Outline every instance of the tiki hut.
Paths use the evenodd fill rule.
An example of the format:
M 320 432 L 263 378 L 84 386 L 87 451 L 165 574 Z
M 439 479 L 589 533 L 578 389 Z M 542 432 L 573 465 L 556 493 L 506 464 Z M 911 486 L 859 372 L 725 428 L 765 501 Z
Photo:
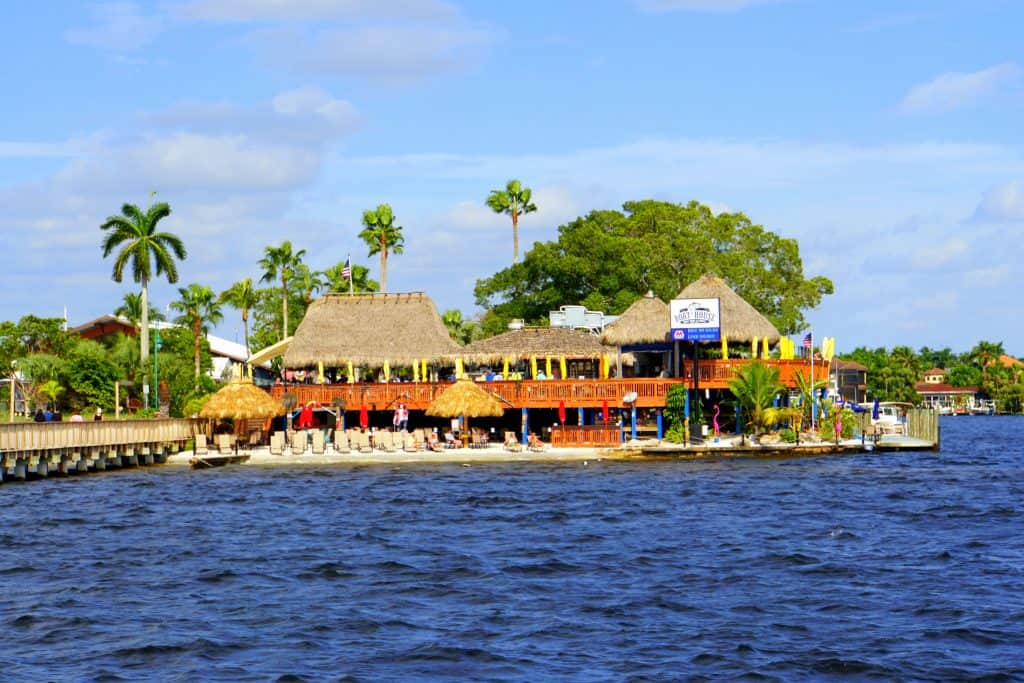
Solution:
M 465 360 L 485 364 L 492 364 L 507 359 L 527 359 L 531 357 L 546 358 L 597 359 L 607 351 L 600 342 L 599 338 L 587 331 L 565 328 L 538 327 L 534 328 L 528 327 L 511 331 L 472 343 L 462 348 L 461 355 Z
M 677 295 L 676 299 L 715 298 L 720 299 L 721 334 L 727 337 L 730 342 L 749 342 L 767 337 L 769 345 L 778 344 L 780 334 L 773 324 L 728 286 L 722 278 L 710 274 L 706 274 L 686 287 Z M 670 322 L 666 316 L 666 332 Z
M 670 314 L 669 306 L 651 292 L 636 301 L 617 319 L 606 327 L 600 341 L 607 345 L 619 347 L 646 344 L 660 344 L 668 341 Z
M 285 413 L 285 408 L 279 401 L 275 401 L 267 392 L 257 387 L 249 379 L 239 379 L 231 382 L 220 389 L 206 401 L 199 414 L 201 418 L 224 419 L 262 419 L 279 416 Z
M 295 333 L 282 360 L 287 368 L 343 367 L 350 363 L 356 367 L 372 368 L 408 366 L 424 362 L 435 364 L 451 361 L 459 352 L 459 347 L 450 337 L 431 299 L 421 292 L 394 294 L 328 294 L 312 303 Z
M 605 328 L 601 338 L 603 344 L 617 349 L 617 368 L 619 377 L 627 376 L 622 372 L 624 363 L 632 376 L 656 376 L 669 364 L 668 355 L 672 349 L 672 343 L 669 339 L 670 307 L 650 291 L 646 295 L 637 300 L 620 316 Z

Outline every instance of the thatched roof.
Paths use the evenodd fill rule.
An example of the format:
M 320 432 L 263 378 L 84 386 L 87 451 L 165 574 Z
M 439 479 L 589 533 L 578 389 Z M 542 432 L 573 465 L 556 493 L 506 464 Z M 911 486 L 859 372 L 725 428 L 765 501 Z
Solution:
M 233 381 L 223 387 L 207 400 L 199 414 L 202 418 L 217 418 L 254 419 L 284 415 L 285 409 L 280 402 L 276 401 L 265 391 L 253 385 L 252 380 L 244 379 Z
M 781 336 L 774 325 L 729 287 L 722 278 L 710 274 L 706 274 L 686 287 L 677 295 L 676 299 L 705 298 L 718 298 L 720 302 L 721 324 L 721 333 L 726 336 L 730 342 L 740 342 L 767 337 L 770 344 L 775 345 Z
M 606 327 L 601 339 L 604 344 L 612 346 L 665 342 L 668 338 L 670 323 L 670 310 L 668 305 L 651 292 L 636 301 L 617 319 Z
M 387 361 L 392 367 L 407 366 L 425 359 L 430 363 L 449 360 L 458 354 L 460 348 L 450 337 L 431 299 L 422 293 L 397 294 L 329 294 L 312 303 L 295 333 L 283 360 L 286 368 L 313 368 L 320 362 L 329 367 L 342 367 L 351 362 L 356 366 L 379 368 Z
M 469 344 L 461 349 L 461 356 L 468 361 L 487 364 L 496 363 L 506 359 L 525 359 L 532 356 L 557 358 L 563 356 L 569 359 L 593 359 L 598 358 L 607 351 L 600 342 L 598 337 L 586 331 L 567 328 L 536 327 L 514 330 Z
M 474 418 L 481 417 L 502 416 L 504 412 L 504 406 L 496 399 L 470 379 L 462 378 L 447 388 L 431 403 L 426 412 L 427 416 L 442 417 L 455 417 L 462 416 Z

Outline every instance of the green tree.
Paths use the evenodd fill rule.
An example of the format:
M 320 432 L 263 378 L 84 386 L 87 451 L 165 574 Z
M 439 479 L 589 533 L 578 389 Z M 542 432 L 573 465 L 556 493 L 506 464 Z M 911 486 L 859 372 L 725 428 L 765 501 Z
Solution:
M 194 375 L 197 381 L 201 373 L 201 344 L 208 330 L 209 326 L 218 324 L 223 318 L 221 308 L 214 293 L 209 287 L 193 283 L 186 288 L 179 288 L 180 300 L 171 303 L 171 308 L 182 314 L 173 321 L 177 324 L 185 326 L 191 330 L 194 342 Z
M 282 321 L 281 334 L 278 340 L 287 337 L 291 331 L 288 312 L 289 296 L 288 286 L 289 282 L 294 276 L 296 271 L 302 263 L 302 257 L 306 254 L 305 249 L 294 251 L 290 240 L 284 240 L 279 247 L 265 246 L 264 257 L 259 263 L 263 271 L 261 282 L 274 282 L 280 276 L 282 309 Z
M 495 213 L 506 214 L 511 216 L 513 236 L 513 265 L 518 263 L 519 246 L 518 227 L 519 216 L 537 211 L 537 206 L 531 202 L 532 190 L 523 186 L 519 180 L 512 179 L 507 182 L 504 190 L 497 189 L 491 191 L 485 202 Z
M 767 412 L 773 405 L 774 400 L 780 392 L 784 391 L 784 387 L 780 381 L 778 369 L 757 361 L 746 364 L 740 368 L 735 376 L 728 381 L 730 389 L 744 410 L 748 426 L 758 433 L 767 430 L 770 424 Z
M 312 270 L 304 264 L 299 266 L 296 270 L 294 281 L 298 289 L 302 294 L 303 302 L 307 308 L 312 303 L 314 296 L 324 288 L 326 283 L 322 272 Z
M 99 227 L 106 233 L 102 242 L 103 258 L 108 257 L 116 248 L 121 247 L 115 258 L 112 274 L 113 281 L 121 283 L 125 267 L 130 266 L 133 280 L 141 285 L 140 305 L 140 358 L 145 364 L 149 353 L 149 319 L 148 286 L 154 276 L 166 275 L 168 282 L 173 284 L 179 281 L 176 260 L 185 260 L 187 253 L 183 243 L 176 235 L 157 231 L 158 223 L 172 213 L 170 207 L 165 201 L 151 205 L 144 213 L 139 207 L 127 203 L 122 206 L 122 215 L 110 215 Z
M 37 391 L 46 401 L 50 405 L 57 407 L 59 398 L 65 391 L 64 387 L 55 379 L 50 379 L 38 387 Z
M 959 362 L 950 368 L 946 378 L 947 382 L 952 386 L 957 387 L 980 386 L 982 378 L 980 369 L 972 364 Z
M 350 290 L 354 293 L 363 293 L 380 291 L 380 284 L 376 281 L 369 278 L 369 269 L 363 265 L 351 264 L 352 286 Z M 346 293 L 350 292 L 349 280 L 343 276 L 344 262 L 339 262 L 324 271 L 325 283 L 326 290 L 331 293 Z
M 807 326 L 802 312 L 819 304 L 823 296 L 833 293 L 832 283 L 824 277 L 805 279 L 797 242 L 771 233 L 742 214 L 716 214 L 695 201 L 685 205 L 650 200 L 625 203 L 623 211 L 594 211 L 559 228 L 558 242 L 535 243 L 523 261 L 478 282 L 474 291 L 477 304 L 490 311 L 483 322 L 489 333 L 502 330 L 515 317 L 537 324 L 545 320 L 549 311 L 571 302 L 616 315 L 649 290 L 664 300 L 673 299 L 685 286 L 709 271 L 717 274 L 785 334 L 797 333 Z
M 110 359 L 107 349 L 95 340 L 83 340 L 78 341 L 68 354 L 65 372 L 69 391 L 68 400 L 72 408 L 79 410 L 87 406 L 95 406 L 112 410 L 114 403 L 114 384 L 125 377 Z
M 119 307 L 115 309 L 114 314 L 121 317 L 138 326 L 142 319 L 142 298 L 141 293 L 138 294 L 131 292 L 124 294 L 122 303 Z M 166 316 L 151 305 L 149 305 L 148 320 L 153 321 L 162 321 L 166 320 Z
M 382 292 L 387 292 L 387 261 L 390 254 L 402 254 L 404 250 L 404 237 L 402 233 L 403 228 L 395 224 L 395 217 L 389 204 L 381 204 L 374 209 L 364 211 L 363 218 L 364 229 L 358 235 L 368 245 L 368 257 L 379 253 L 380 263 L 380 288 Z
M 250 346 L 249 333 L 249 320 L 250 312 L 256 305 L 258 301 L 258 293 L 252 282 L 252 278 L 246 278 L 232 284 L 229 288 L 221 293 L 218 298 L 218 303 L 228 305 L 240 312 L 243 325 L 246 349 L 251 354 L 252 350 Z

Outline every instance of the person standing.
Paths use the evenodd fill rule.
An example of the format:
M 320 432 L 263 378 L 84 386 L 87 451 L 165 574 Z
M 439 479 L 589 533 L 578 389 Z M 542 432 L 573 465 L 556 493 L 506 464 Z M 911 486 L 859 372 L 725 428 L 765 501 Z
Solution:
M 102 421 L 103 419 L 102 408 L 97 408 L 93 418 L 94 421 Z
M 409 412 L 404 403 L 399 403 L 395 411 L 393 418 L 393 424 L 396 431 L 407 431 Z

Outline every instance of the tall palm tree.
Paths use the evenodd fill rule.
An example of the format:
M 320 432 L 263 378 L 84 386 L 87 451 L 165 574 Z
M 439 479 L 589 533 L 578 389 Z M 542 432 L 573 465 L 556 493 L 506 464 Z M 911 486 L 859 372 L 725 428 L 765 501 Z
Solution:
M 403 228 L 394 224 L 395 217 L 391 208 L 388 204 L 379 204 L 376 209 L 364 211 L 363 220 L 364 229 L 358 235 L 369 247 L 368 256 L 380 253 L 380 267 L 381 271 L 380 288 L 382 292 L 387 292 L 386 271 L 389 253 L 400 254 L 404 252 L 404 237 L 402 233 Z
M 288 306 L 288 283 L 294 276 L 296 271 L 302 262 L 302 258 L 306 253 L 304 249 L 294 251 L 290 240 L 284 240 L 279 247 L 265 246 L 265 257 L 258 262 L 263 271 L 261 282 L 271 282 L 280 277 L 282 289 L 282 315 L 283 325 L 281 339 L 287 337 L 289 333 Z
M 122 305 L 115 309 L 114 314 L 126 319 L 136 325 L 139 325 L 142 317 L 141 294 L 130 292 L 124 295 Z M 154 321 L 163 321 L 167 318 L 163 314 L 153 307 L 149 305 L 148 319 Z
M 251 278 L 246 278 L 232 284 L 229 288 L 220 294 L 217 301 L 221 304 L 226 304 L 240 311 L 244 330 L 244 338 L 247 352 L 251 352 L 249 341 L 249 328 L 248 324 L 250 310 L 254 308 L 258 302 L 258 292 L 254 287 Z
M 193 333 L 194 341 L 194 370 L 197 380 L 200 374 L 201 340 L 208 330 L 208 326 L 218 324 L 223 318 L 221 307 L 213 291 L 209 287 L 193 283 L 186 288 L 178 288 L 181 299 L 170 304 L 171 308 L 182 314 L 173 321 L 177 324 L 189 327 Z
M 143 365 L 148 358 L 149 344 L 149 317 L 148 286 L 153 276 L 166 275 L 168 282 L 173 284 L 179 281 L 176 260 L 185 260 L 187 253 L 182 240 L 175 235 L 156 231 L 159 221 L 170 215 L 171 209 L 165 201 L 151 205 L 144 213 L 139 207 L 127 203 L 122 206 L 122 215 L 110 215 L 99 228 L 107 233 L 102 241 L 103 258 L 107 257 L 118 247 L 123 245 L 115 258 L 112 275 L 114 282 L 122 282 L 125 267 L 130 264 L 133 279 L 141 285 L 140 306 L 140 358 Z
M 518 220 L 521 215 L 537 211 L 537 206 L 531 202 L 532 192 L 531 188 L 523 187 L 519 180 L 512 179 L 507 182 L 505 190 L 492 190 L 485 203 L 490 208 L 496 213 L 503 213 L 511 216 L 513 231 L 513 247 L 514 251 L 513 264 L 518 262 L 519 243 L 518 236 Z
M 346 293 L 350 292 L 349 281 L 343 274 L 345 262 L 340 262 L 328 268 L 323 272 L 326 290 L 331 293 Z M 351 270 L 352 284 L 351 291 L 356 293 L 375 292 L 381 290 L 378 282 L 369 278 L 369 268 L 351 263 Z

